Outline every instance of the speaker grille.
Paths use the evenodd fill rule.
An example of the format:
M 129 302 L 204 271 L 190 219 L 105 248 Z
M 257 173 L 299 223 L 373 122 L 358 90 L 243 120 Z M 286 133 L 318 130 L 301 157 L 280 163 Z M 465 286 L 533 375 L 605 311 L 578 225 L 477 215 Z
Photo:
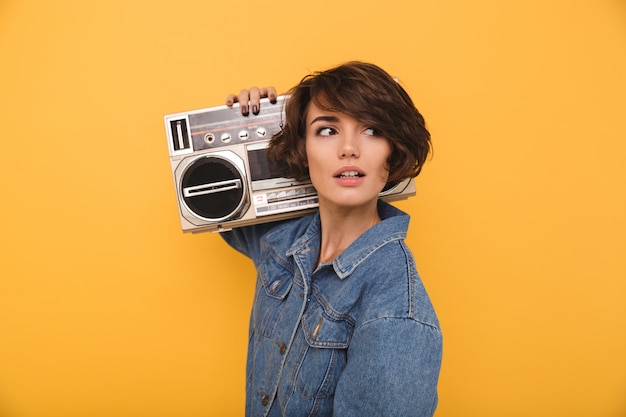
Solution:
M 245 179 L 233 163 L 220 157 L 209 156 L 198 159 L 189 165 L 182 176 L 181 185 L 183 189 L 200 187 L 208 192 L 189 196 L 184 196 L 183 199 L 189 210 L 204 219 L 211 221 L 219 221 L 227 219 L 238 213 L 245 201 Z M 236 182 L 241 186 L 222 188 L 214 184 L 219 184 L 225 182 Z

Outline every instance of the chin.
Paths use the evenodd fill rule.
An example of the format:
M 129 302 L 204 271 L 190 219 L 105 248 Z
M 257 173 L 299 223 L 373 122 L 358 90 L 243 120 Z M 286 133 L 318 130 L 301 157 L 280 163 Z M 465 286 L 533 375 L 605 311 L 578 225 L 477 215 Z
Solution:
M 367 207 L 371 205 L 375 206 L 378 199 L 378 193 L 370 197 L 366 197 L 361 193 L 342 193 L 342 195 L 337 195 L 330 197 L 319 196 L 319 200 L 320 206 L 332 206 L 346 208 L 350 208 Z

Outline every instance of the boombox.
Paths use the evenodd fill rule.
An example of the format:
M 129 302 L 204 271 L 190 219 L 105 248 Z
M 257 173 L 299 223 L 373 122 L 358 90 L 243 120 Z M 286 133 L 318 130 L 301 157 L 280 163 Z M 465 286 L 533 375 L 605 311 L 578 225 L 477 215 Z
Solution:
M 296 181 L 281 174 L 281 166 L 269 162 L 266 156 L 266 149 L 272 136 L 281 129 L 287 96 L 279 96 L 276 103 L 270 103 L 268 99 L 262 99 L 260 112 L 256 115 L 242 116 L 238 103 L 232 107 L 219 106 L 164 116 L 171 166 L 183 232 L 227 231 L 237 227 L 297 217 L 316 211 L 318 204 L 317 193 L 310 181 Z M 379 195 L 384 201 L 396 201 L 415 195 L 415 185 L 411 178 L 398 183 L 388 184 Z

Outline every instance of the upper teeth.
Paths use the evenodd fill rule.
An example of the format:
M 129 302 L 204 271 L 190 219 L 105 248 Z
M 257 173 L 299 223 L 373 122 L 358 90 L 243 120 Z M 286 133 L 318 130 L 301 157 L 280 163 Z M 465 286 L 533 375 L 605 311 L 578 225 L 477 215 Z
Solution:
M 354 177 L 359 176 L 359 173 L 357 171 L 351 170 L 353 171 L 345 171 L 340 174 L 340 176 L 345 177 Z

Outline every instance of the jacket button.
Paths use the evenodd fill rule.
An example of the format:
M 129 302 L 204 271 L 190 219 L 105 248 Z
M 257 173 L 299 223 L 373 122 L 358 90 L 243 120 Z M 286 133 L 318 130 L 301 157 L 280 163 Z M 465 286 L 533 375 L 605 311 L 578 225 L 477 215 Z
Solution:
M 263 392 L 260 392 L 261 396 L 261 404 L 264 406 L 268 405 L 270 399 L 268 395 Z
M 286 345 L 283 343 L 279 341 L 276 341 L 277 346 L 278 344 L 279 350 L 280 355 L 284 355 L 286 352 Z

